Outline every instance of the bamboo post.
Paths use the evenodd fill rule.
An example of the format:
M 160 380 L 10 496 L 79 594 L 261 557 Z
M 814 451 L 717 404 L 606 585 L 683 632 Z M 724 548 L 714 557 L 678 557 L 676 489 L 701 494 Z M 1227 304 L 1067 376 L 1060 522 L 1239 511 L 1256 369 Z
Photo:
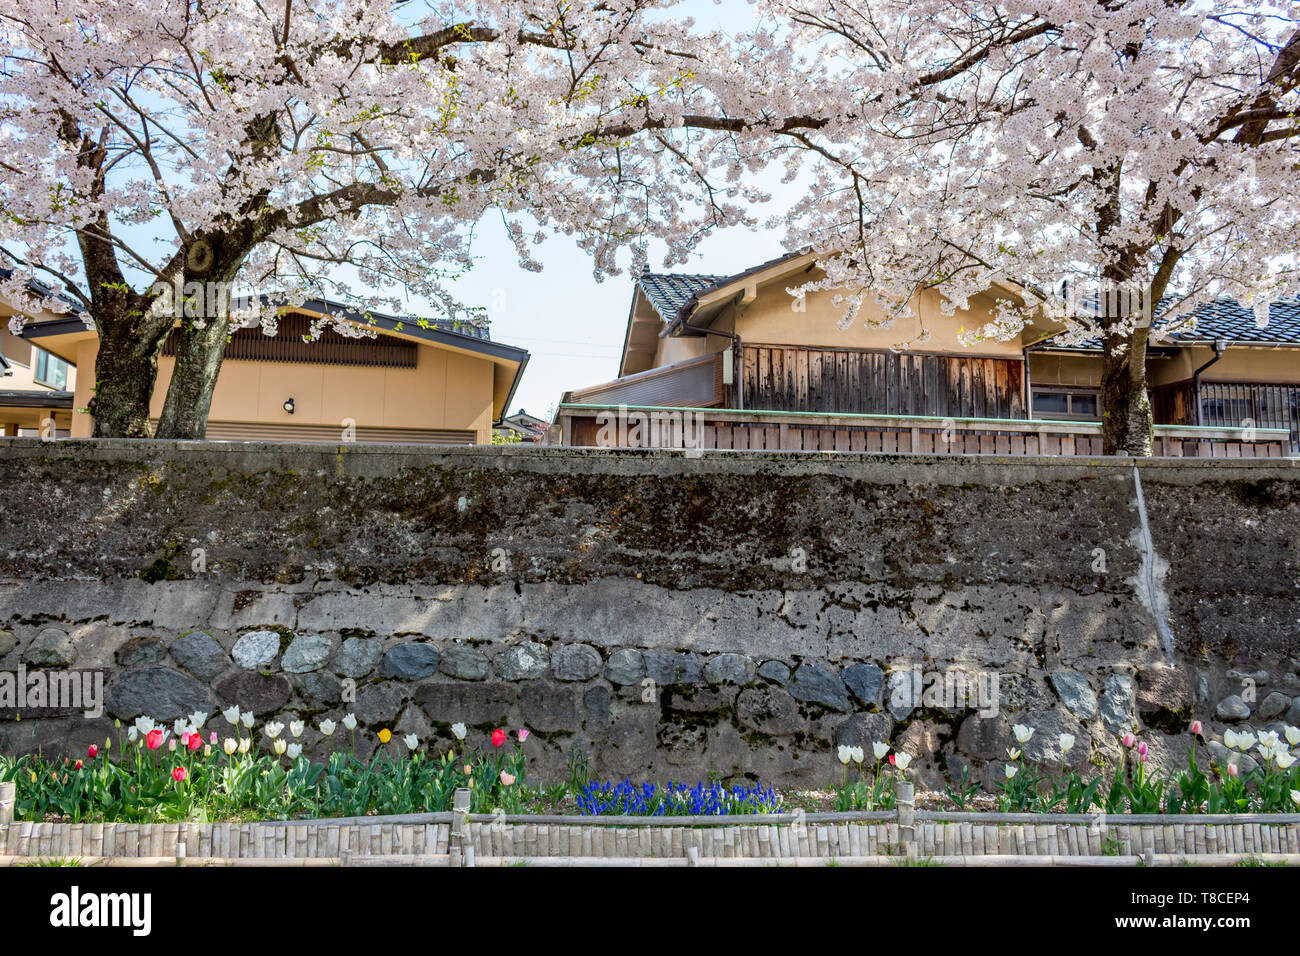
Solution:
M 16 783 L 12 781 L 0 782 L 0 824 L 8 824 L 13 822 L 16 797 Z
M 453 797 L 453 810 L 449 842 L 450 865 L 454 867 L 472 865 L 472 857 L 466 853 L 468 836 L 468 821 L 471 794 L 469 789 L 462 788 L 455 791 Z
M 906 858 L 914 858 L 918 856 L 915 827 L 915 798 L 913 784 L 907 781 L 898 780 L 896 792 L 896 809 L 898 821 L 900 843 Z

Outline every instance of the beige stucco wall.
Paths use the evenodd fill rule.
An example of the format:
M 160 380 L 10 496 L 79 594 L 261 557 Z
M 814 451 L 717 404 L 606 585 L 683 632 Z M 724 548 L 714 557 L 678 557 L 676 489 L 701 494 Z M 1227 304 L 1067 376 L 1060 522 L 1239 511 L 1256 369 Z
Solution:
M 246 361 L 223 361 L 209 417 L 213 421 L 260 422 L 300 425 L 339 425 L 348 417 L 359 427 L 377 427 L 474 430 L 478 444 L 491 441 L 493 364 L 488 360 L 427 346 L 418 347 L 416 368 L 406 369 Z M 83 372 L 76 391 L 74 408 L 86 408 L 91 390 L 81 382 L 92 382 L 97 341 L 87 341 L 79 346 L 78 365 Z M 151 418 L 160 416 L 174 367 L 173 357 L 159 359 L 159 372 L 150 408 Z M 74 413 L 73 437 L 87 437 L 91 430 L 90 415 Z M 295 414 L 284 412 L 283 403 L 290 397 L 294 398 Z
M 959 330 L 976 330 L 988 321 L 992 298 L 972 300 L 972 309 L 957 311 L 952 317 L 941 314 L 941 296 L 932 290 L 923 293 L 913 305 L 913 317 L 895 319 L 891 327 L 883 328 L 868 324 L 882 321 L 886 314 L 874 303 L 870 301 L 850 327 L 842 331 L 838 327 L 844 308 L 833 304 L 834 292 L 828 291 L 813 293 L 806 297 L 804 311 L 796 311 L 796 300 L 784 290 L 796 282 L 793 278 L 758 287 L 756 298 L 751 304 L 739 306 L 735 327 L 746 344 L 800 345 L 847 348 L 888 349 L 913 340 L 924 329 L 931 333 L 928 342 L 911 344 L 913 352 L 951 352 L 974 355 L 1020 358 L 1022 344 L 1019 337 L 1008 341 L 987 340 L 965 347 L 959 340 Z

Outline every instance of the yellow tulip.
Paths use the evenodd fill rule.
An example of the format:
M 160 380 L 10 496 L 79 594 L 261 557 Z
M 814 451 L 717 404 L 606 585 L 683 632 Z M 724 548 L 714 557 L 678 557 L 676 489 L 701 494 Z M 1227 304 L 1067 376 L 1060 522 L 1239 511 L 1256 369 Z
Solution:
M 378 733 L 378 737 L 381 743 L 386 744 L 391 740 L 391 731 L 385 728 Z

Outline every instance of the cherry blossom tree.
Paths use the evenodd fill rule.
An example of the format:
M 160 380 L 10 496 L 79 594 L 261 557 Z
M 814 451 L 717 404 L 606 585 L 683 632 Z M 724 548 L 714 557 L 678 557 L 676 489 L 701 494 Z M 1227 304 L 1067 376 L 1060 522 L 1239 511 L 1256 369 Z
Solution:
M 26 305 L 62 308 L 70 296 L 98 330 L 99 345 L 92 413 L 99 436 L 146 436 L 159 354 L 176 328 L 176 364 L 157 431 L 159 437 L 202 438 L 227 335 L 235 326 L 260 322 L 271 332 L 278 308 L 328 294 L 363 308 L 399 310 L 401 293 L 428 297 L 449 317 L 473 321 L 454 296 L 453 280 L 471 265 L 473 228 L 489 215 L 502 217 L 525 268 L 537 268 L 529 247 L 549 232 L 569 235 L 590 253 L 597 278 L 615 272 L 618 251 L 633 246 L 635 261 L 649 236 L 666 241 L 668 263 L 679 262 L 702 236 L 721 226 L 751 221 L 750 205 L 765 198 L 742 174 L 752 157 L 737 137 L 812 128 L 822 107 L 818 69 L 791 79 L 779 97 L 767 96 L 733 40 L 672 16 L 673 0 L 603 0 L 598 5 L 534 0 L 311 0 L 222 0 L 82 0 L 3 0 L 0 23 L 0 264 L 13 270 L 0 294 Z M 786 71 L 790 56 L 768 30 L 744 39 L 747 55 Z M 279 297 L 232 308 L 235 287 Z M 341 286 L 343 269 L 371 293 Z M 54 291 L 42 298 L 33 278 Z
M 789 131 L 786 162 L 815 179 L 788 223 L 790 246 L 812 245 L 827 276 L 796 291 L 836 289 L 850 323 L 872 296 L 886 307 L 887 321 L 909 313 L 907 303 L 919 289 L 938 287 L 952 308 L 991 288 L 1011 289 L 986 327 L 968 330 L 968 339 L 1013 337 L 1032 321 L 1064 332 L 1063 341 L 1100 337 L 1104 351 L 1102 385 L 1105 453 L 1152 454 L 1152 433 L 1145 364 L 1148 341 L 1180 327 L 1175 320 L 1219 296 L 1233 296 L 1266 321 L 1268 302 L 1297 293 L 1295 251 L 1300 245 L 1300 121 L 1300 34 L 1297 5 L 1184 3 L 1167 0 L 1066 0 L 1055 2 L 948 0 L 768 0 L 767 10 L 793 24 L 803 64 L 836 63 L 837 108 L 821 127 Z

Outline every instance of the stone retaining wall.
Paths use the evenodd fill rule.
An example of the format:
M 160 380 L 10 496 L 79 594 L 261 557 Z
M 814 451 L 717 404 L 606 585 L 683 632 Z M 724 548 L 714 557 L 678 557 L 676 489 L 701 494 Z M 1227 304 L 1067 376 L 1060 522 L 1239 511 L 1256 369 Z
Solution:
M 0 710 L 0 750 L 81 751 L 111 731 L 112 719 L 144 712 L 161 719 L 235 703 L 263 717 L 319 719 L 355 712 L 363 750 L 382 726 L 448 747 L 451 722 L 468 723 L 479 746 L 494 726 L 528 726 L 534 781 L 563 780 L 572 753 L 585 755 L 600 776 L 694 780 L 710 773 L 757 776 L 771 784 L 818 784 L 839 777 L 833 746 L 884 740 L 915 753 L 921 783 L 994 777 L 1016 721 L 1038 728 L 1028 754 L 1056 766 L 1115 757 L 1118 732 L 1141 730 L 1157 767 L 1183 761 L 1189 720 L 1202 718 L 1210 731 L 1300 724 L 1300 473 L 1295 462 L 1149 461 L 1141 466 L 1155 552 L 1148 595 L 1130 461 L 714 452 L 701 454 L 522 448 L 442 449 L 14 440 L 0 444 L 0 668 L 100 669 L 107 687 L 107 715 Z M 957 676 L 997 679 L 996 715 L 925 690 Z M 1169 668 L 1150 606 L 1170 620 L 1176 668 Z M 309 729 L 308 752 L 323 755 L 327 746 Z M 1068 755 L 1055 742 L 1062 731 L 1078 738 Z

